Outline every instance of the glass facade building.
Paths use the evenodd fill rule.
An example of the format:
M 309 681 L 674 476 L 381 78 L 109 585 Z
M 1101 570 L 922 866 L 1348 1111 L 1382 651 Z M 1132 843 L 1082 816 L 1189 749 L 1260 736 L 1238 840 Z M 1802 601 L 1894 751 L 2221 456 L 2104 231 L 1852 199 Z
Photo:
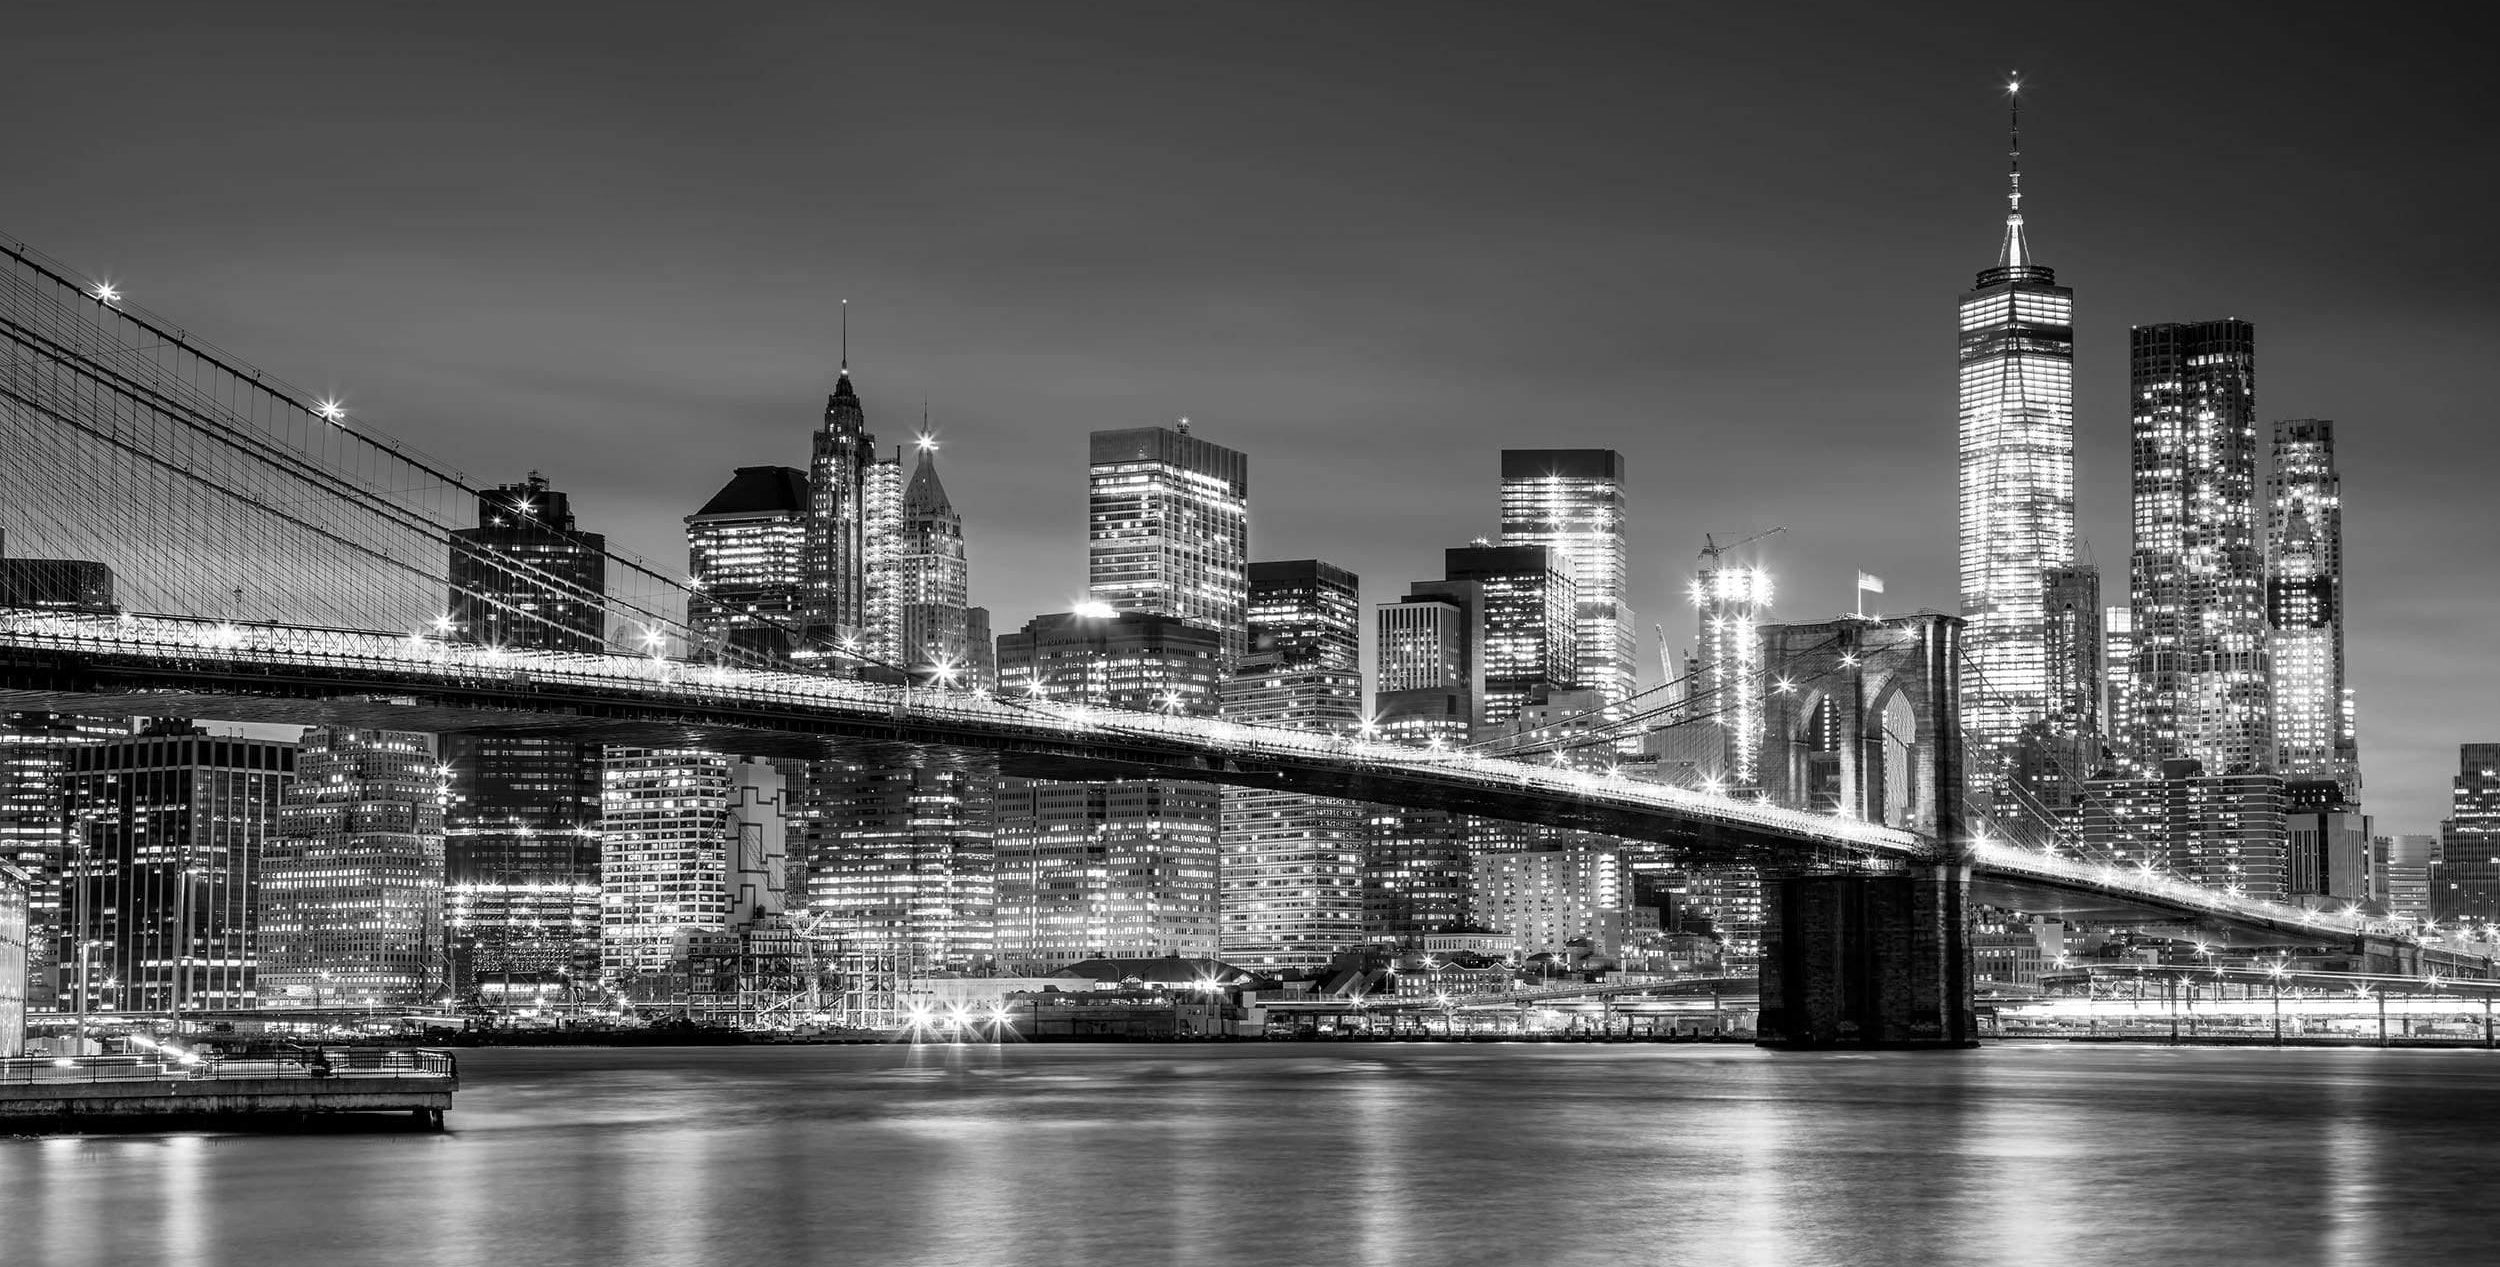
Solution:
M 1146 612 L 1178 617 L 1220 632 L 1223 639 L 1223 666 L 1235 665 L 1247 650 L 1248 462 L 1244 454 L 1191 435 L 1185 422 L 1177 426 L 1092 432 L 1089 448 L 1088 567 L 1090 599 L 1122 612 Z
M 2013 173 L 1999 262 L 1979 274 L 1958 305 L 1958 569 L 1965 658 L 1960 716 L 1970 752 L 1968 783 L 1990 806 L 2005 795 L 2027 741 L 2035 755 L 2044 745 L 2073 744 L 2072 734 L 2046 738 L 2042 729 L 2095 711 L 2097 697 L 2060 698 L 2080 686 L 2052 662 L 2052 575 L 2076 562 L 2073 394 L 2073 297 L 2071 288 L 2057 285 L 2054 270 L 2035 261 L 2028 250 L 2017 165 Z
M 297 751 L 296 777 L 282 795 L 276 831 L 265 846 L 260 870 L 259 991 L 262 1007 L 425 1004 L 435 1001 L 445 985 L 444 909 L 446 768 L 438 766 L 430 734 L 318 727 L 305 732 Z
M 70 860 L 63 901 L 65 919 L 56 961 L 63 967 L 62 1010 L 74 1010 L 81 990 L 91 1011 L 250 1009 L 257 1006 L 261 855 L 277 828 L 281 797 L 294 772 L 294 745 L 208 736 L 193 729 L 162 726 L 149 733 L 77 749 L 66 777 L 68 816 L 83 843 Z
M 2131 557 L 2133 756 L 2147 771 L 2172 758 L 2194 758 L 2216 774 L 2270 769 L 2273 763 L 2264 566 L 2257 500 L 2253 328 L 2245 321 L 2227 320 L 2135 327 L 2131 333 L 2133 544 Z
M 526 481 L 486 490 L 479 498 L 477 525 L 452 531 L 449 563 L 451 636 L 486 646 L 595 653 L 605 649 L 605 540 L 601 534 L 578 532 L 568 496 L 534 473 Z
M 2459 746 L 2459 770 L 2452 783 L 2451 816 L 2442 822 L 2438 850 L 2427 866 L 2429 918 L 2444 922 L 2500 923 L 2500 743 L 2470 743 Z
M 1577 686 L 1600 693 L 1609 704 L 1619 703 L 1635 692 L 1637 644 L 1632 612 L 1627 603 L 1626 499 L 1622 456 L 1613 450 L 1536 450 L 1504 450 L 1501 455 L 1502 545 L 1543 545 L 1552 550 L 1575 585 L 1578 655 Z
M 1545 546 L 1474 546 L 1445 550 L 1445 579 L 1474 585 L 1480 590 L 1482 696 L 1478 724 L 1498 725 L 1511 719 L 1540 690 L 1577 687 L 1580 661 L 1577 589 L 1557 551 Z
M 463 995 L 490 978 L 508 991 L 517 984 L 592 983 L 599 974 L 599 866 L 600 748 L 570 739 L 516 734 L 463 733 L 440 736 L 436 755 L 449 774 L 444 819 L 443 925 L 450 948 L 450 987 Z M 474 640 L 555 650 L 596 651 L 604 647 L 605 537 L 579 530 L 568 496 L 536 477 L 490 490 L 480 498 L 478 526 L 456 532 L 450 563 L 454 635 Z
M 800 646 L 809 600 L 804 586 L 810 497 L 807 474 L 790 467 L 741 467 L 714 497 L 685 521 L 694 594 L 688 599 L 688 622 L 705 644 L 697 653 L 771 662 L 787 660 Z
M 2267 503 L 2265 595 L 2275 767 L 2286 779 L 2333 780 L 2348 798 L 2357 795 L 2360 784 L 2354 699 L 2345 674 L 2341 494 L 2335 460 L 2334 423 L 2324 420 L 2283 420 L 2274 425 Z

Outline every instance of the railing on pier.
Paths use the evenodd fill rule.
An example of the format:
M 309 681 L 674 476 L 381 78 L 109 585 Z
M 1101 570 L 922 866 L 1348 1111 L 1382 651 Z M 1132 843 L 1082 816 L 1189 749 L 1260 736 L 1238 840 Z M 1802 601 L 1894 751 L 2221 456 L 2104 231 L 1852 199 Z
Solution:
M 152 1052 L 140 1054 L 47 1058 L 0 1058 L 0 1086 L 69 1083 L 97 1083 L 178 1080 L 295 1080 L 426 1077 L 457 1080 L 456 1058 L 452 1052 L 429 1049 L 386 1049 L 336 1046 L 224 1057 L 195 1053 Z

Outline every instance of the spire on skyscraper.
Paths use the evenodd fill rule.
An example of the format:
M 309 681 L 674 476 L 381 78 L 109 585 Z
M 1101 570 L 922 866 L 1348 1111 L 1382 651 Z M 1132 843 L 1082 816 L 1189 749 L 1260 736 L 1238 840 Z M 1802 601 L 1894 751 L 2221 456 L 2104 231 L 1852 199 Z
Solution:
M 848 301 L 845 299 L 840 302 L 841 347 L 839 377 L 847 378 L 848 369 L 847 346 L 847 309 Z
M 2006 89 L 2009 107 L 2009 208 L 2000 265 L 2009 269 L 2027 267 L 2029 263 L 2021 203 L 2019 162 L 2020 152 L 2019 115 L 2019 72 L 2013 72 Z

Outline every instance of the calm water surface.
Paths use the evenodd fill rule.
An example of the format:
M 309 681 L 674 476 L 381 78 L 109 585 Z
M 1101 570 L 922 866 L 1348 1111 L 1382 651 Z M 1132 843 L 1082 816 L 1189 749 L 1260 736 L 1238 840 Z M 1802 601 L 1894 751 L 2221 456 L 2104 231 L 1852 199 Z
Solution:
M 445 1135 L 0 1138 L 0 1264 L 34 1265 L 1020 1263 L 2370 1264 L 2500 1262 L 2500 1057 L 2485 1053 L 2058 1046 L 2006 1045 L 1961 1054 L 1774 1055 L 1737 1047 L 1317 1046 L 514 1050 L 463 1054 L 465 1089 Z

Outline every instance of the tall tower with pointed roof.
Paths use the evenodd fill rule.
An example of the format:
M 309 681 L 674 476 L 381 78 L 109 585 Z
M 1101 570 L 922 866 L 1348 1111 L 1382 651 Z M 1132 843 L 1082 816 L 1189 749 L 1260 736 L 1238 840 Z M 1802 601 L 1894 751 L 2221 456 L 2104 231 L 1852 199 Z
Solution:
M 865 430 L 863 407 L 849 372 L 847 356 L 847 306 L 845 302 L 842 360 L 834 388 L 828 397 L 819 429 L 813 439 L 803 574 L 804 604 L 801 614 L 802 642 L 807 650 L 820 650 L 859 640 L 865 628 L 865 478 L 873 460 L 874 437 Z
M 1960 713 L 1971 752 L 1971 785 L 1987 804 L 2002 809 L 2022 741 L 2065 715 L 2090 712 L 2089 702 L 2072 709 L 2052 697 L 2061 675 L 2051 672 L 2048 590 L 2051 573 L 2075 565 L 2072 290 L 2055 284 L 2054 270 L 2035 261 L 2027 241 L 2020 180 L 2018 80 L 2007 87 L 2011 110 L 2008 203 L 1999 258 L 1959 300 L 1959 580 L 1967 657 Z

